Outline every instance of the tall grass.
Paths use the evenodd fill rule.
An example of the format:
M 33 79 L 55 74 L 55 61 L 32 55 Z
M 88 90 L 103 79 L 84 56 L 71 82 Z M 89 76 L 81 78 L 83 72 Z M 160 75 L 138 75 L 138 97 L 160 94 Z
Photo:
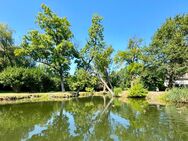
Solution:
M 174 88 L 168 91 L 166 97 L 165 95 L 165 100 L 170 102 L 183 103 L 188 103 L 188 88 Z

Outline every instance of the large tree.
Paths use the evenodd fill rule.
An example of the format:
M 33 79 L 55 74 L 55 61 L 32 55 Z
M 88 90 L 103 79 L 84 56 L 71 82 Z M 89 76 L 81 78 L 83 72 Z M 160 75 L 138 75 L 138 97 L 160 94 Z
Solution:
M 22 44 L 22 48 L 18 49 L 15 53 L 17 54 L 15 55 L 25 55 L 31 57 L 35 61 L 39 63 L 42 63 L 46 65 L 57 74 L 60 76 L 61 80 L 61 87 L 62 91 L 65 91 L 64 84 L 64 79 L 67 73 L 70 68 L 71 60 L 72 59 L 76 56 L 77 56 L 77 52 L 71 40 L 73 36 L 73 35 L 70 29 L 70 24 L 66 17 L 62 17 L 64 18 L 59 17 L 53 12 L 52 12 L 50 8 L 43 4 L 42 5 L 42 9 L 43 11 L 38 14 L 36 21 L 38 25 L 40 28 L 40 30 L 33 30 L 28 33 L 28 35 L 24 36 Z
M 113 49 L 111 46 L 107 46 L 104 40 L 104 33 L 103 35 L 104 28 L 102 24 L 102 22 L 103 18 L 97 15 L 94 15 L 92 18 L 92 24 L 90 28 L 89 29 L 89 38 L 85 46 L 81 51 L 80 56 L 82 64 L 82 65 L 85 69 L 85 70 L 89 71 L 98 77 L 106 88 L 109 90 L 112 95 L 114 94 L 112 88 L 113 90 L 109 76 L 109 70 L 112 59 L 111 60 L 111 55 L 113 51 Z
M 150 58 L 151 62 L 150 64 L 154 66 L 155 66 L 156 70 L 154 71 L 160 72 L 168 82 L 168 87 L 172 87 L 175 80 L 179 77 L 184 74 L 188 71 L 188 14 L 184 15 L 177 15 L 176 17 L 167 19 L 165 23 L 158 29 L 153 38 L 152 41 L 151 45 L 148 51 L 148 55 L 152 58 Z
M 128 80 L 129 78 L 131 82 L 133 82 L 133 81 L 136 77 L 140 76 L 143 69 L 143 65 L 142 60 L 143 56 L 142 49 L 142 39 L 135 38 L 131 38 L 129 41 L 127 49 L 123 51 L 118 51 L 114 59 L 116 64 L 124 64 L 123 68 L 129 77 L 127 77 Z M 131 84 L 132 87 L 132 83 Z

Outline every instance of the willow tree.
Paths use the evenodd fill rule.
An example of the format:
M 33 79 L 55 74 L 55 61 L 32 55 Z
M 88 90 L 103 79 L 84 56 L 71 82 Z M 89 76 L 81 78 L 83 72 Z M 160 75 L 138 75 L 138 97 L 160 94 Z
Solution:
M 23 55 L 31 57 L 36 62 L 44 64 L 54 71 L 54 72 L 60 76 L 61 80 L 61 87 L 62 91 L 65 91 L 64 84 L 64 79 L 67 72 L 70 68 L 71 60 L 72 59 L 77 55 L 77 53 L 71 40 L 73 36 L 73 35 L 70 29 L 70 24 L 66 17 L 62 17 L 64 18 L 59 17 L 53 12 L 52 12 L 50 8 L 43 4 L 42 5 L 42 12 L 39 12 L 39 13 L 37 17 L 36 22 L 40 28 L 40 30 L 33 30 L 23 37 L 22 46 L 23 47 L 15 51 L 16 56 L 17 55 Z
M 112 95 L 114 94 L 112 89 L 113 89 L 110 81 L 109 74 L 109 69 L 112 59 L 111 60 L 111 55 L 113 51 L 113 49 L 111 46 L 107 46 L 104 40 L 104 33 L 103 35 L 104 28 L 102 24 L 102 22 L 103 18 L 97 15 L 96 15 L 92 17 L 92 24 L 90 28 L 89 29 L 89 38 L 84 48 L 82 49 L 80 54 L 83 66 L 85 69 L 85 70 L 89 71 L 98 77 L 104 85 Z

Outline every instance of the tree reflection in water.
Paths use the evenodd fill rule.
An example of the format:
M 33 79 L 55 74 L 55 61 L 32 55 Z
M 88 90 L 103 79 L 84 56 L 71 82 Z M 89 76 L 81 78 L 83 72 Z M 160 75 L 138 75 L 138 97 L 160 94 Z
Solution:
M 86 98 L 74 99 L 73 100 L 62 102 L 37 103 L 27 104 L 10 105 L 0 106 L 0 141 L 9 141 L 13 140 L 16 141 L 22 140 L 44 141 L 50 141 L 54 140 L 58 141 L 67 140 L 87 140 L 85 141 L 92 140 L 123 140 L 157 141 L 161 140 L 164 141 L 175 140 L 182 141 L 187 139 L 188 123 L 187 124 L 188 108 L 186 107 L 177 109 L 176 106 L 165 106 L 149 105 L 145 100 L 130 100 L 126 103 L 122 103 L 116 99 L 110 99 L 106 97 L 90 97 Z

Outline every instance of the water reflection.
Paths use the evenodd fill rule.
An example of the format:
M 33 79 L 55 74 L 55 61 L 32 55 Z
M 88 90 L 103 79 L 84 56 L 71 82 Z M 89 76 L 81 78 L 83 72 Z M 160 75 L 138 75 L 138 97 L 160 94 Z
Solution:
M 3 141 L 51 141 L 57 141 L 68 140 L 75 141 L 81 140 L 89 141 L 102 140 L 106 141 L 115 140 L 119 140 L 126 141 L 124 140 L 155 141 L 167 141 L 171 140 L 184 141 L 188 139 L 188 107 L 178 107 L 173 105 L 169 106 L 149 105 L 145 100 L 131 100 L 126 103 L 122 103 L 116 99 L 112 100 L 102 97 L 88 97 L 90 98 L 75 99 L 70 101 L 62 102 L 37 103 L 27 104 L 8 105 L 0 106 L 0 140 Z

